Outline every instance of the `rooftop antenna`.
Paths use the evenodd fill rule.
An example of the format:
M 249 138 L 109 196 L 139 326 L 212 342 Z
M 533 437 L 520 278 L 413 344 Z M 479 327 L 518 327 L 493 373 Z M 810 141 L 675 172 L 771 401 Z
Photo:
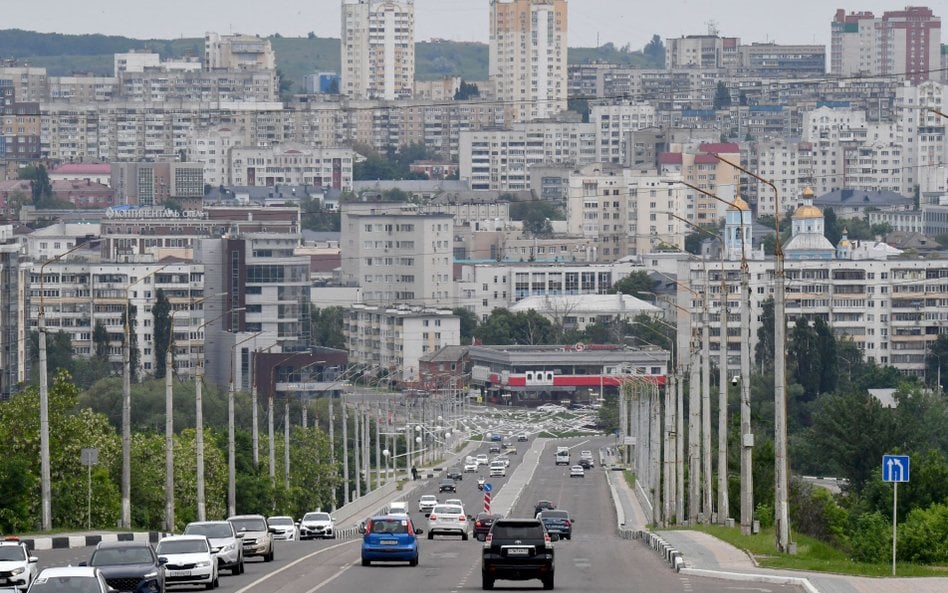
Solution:
M 707 32 L 709 36 L 715 37 L 719 36 L 719 30 L 717 22 L 712 19 L 710 19 L 705 23 L 707 27 Z

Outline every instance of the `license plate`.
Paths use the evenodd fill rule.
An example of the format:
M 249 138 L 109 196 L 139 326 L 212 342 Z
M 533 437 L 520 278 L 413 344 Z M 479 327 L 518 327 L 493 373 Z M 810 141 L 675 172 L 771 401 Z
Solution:
M 382 540 L 379 542 L 383 545 L 397 545 L 397 540 Z
M 176 571 L 172 571 L 171 570 L 172 574 L 171 576 L 175 576 L 188 577 L 192 575 L 192 572 L 189 570 L 174 570 Z
M 530 552 L 530 548 L 507 548 L 507 556 L 529 556 Z

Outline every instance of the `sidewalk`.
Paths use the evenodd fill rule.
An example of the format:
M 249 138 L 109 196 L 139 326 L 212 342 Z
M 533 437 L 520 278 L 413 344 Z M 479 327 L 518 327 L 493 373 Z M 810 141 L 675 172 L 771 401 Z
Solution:
M 796 584 L 809 593 L 943 593 L 948 591 L 948 577 L 902 577 L 874 578 L 811 572 L 760 568 L 746 553 L 729 544 L 702 532 L 683 530 L 665 530 L 654 533 L 662 540 L 679 553 L 682 560 L 680 573 L 747 582 L 756 582 L 778 584 Z M 617 499 L 615 503 L 619 514 L 620 529 L 647 532 L 646 516 L 639 499 L 623 478 L 621 473 L 615 472 L 610 480 Z

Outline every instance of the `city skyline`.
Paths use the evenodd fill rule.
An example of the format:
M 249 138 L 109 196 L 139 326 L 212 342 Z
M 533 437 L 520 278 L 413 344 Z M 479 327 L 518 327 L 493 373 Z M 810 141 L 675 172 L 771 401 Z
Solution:
M 741 0 L 710 8 L 693 0 L 671 0 L 661 3 L 634 6 L 626 0 L 571 0 L 569 8 L 569 46 L 588 47 L 611 42 L 620 47 L 629 44 L 634 51 L 640 49 L 657 33 L 663 38 L 706 33 L 712 21 L 721 35 L 741 38 L 743 43 L 772 42 L 787 44 L 829 44 L 830 24 L 835 10 L 883 12 L 905 8 L 905 3 L 860 2 L 828 4 L 820 0 L 803 0 L 790 4 L 778 4 L 761 11 L 759 3 Z M 340 37 L 341 8 L 339 0 L 320 0 L 315 3 L 304 3 L 297 0 L 273 0 L 266 5 L 246 3 L 255 10 L 235 10 L 234 3 L 223 0 L 205 0 L 200 3 L 172 0 L 139 8 L 135 15 L 128 15 L 127 3 L 116 0 L 97 0 L 78 14 L 74 4 L 65 0 L 48 0 L 42 13 L 27 5 L 11 5 L 5 12 L 5 27 L 55 33 L 121 35 L 140 39 L 157 38 L 202 37 L 206 31 L 268 35 L 276 33 L 289 37 L 306 36 L 310 31 L 321 37 Z M 437 38 L 487 43 L 489 34 L 489 0 L 415 0 L 417 42 Z M 463 28 L 455 26 L 460 22 L 468 24 Z

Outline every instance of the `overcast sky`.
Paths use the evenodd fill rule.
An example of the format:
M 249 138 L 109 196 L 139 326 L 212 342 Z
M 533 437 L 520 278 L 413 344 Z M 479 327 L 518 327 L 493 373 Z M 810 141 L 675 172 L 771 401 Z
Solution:
M 303 36 L 311 31 L 322 37 L 339 37 L 340 19 L 340 0 L 88 0 L 78 3 L 73 0 L 44 0 L 38 3 L 5 1 L 0 27 L 75 34 L 99 33 L 144 38 L 202 37 L 205 31 L 269 35 L 277 32 L 284 36 Z M 627 43 L 638 50 L 656 33 L 665 38 L 707 32 L 709 21 L 714 21 L 721 35 L 740 37 L 744 43 L 774 41 L 780 43 L 828 44 L 830 22 L 838 5 L 848 11 L 871 10 L 877 13 L 904 8 L 908 0 L 887 3 L 859 1 L 850 5 L 822 0 L 797 0 L 785 2 L 737 0 L 569 0 L 569 46 L 592 46 L 610 41 L 621 47 Z M 416 40 L 423 41 L 435 37 L 469 41 L 488 41 L 489 0 L 416 0 Z M 948 14 L 939 14 L 938 5 L 947 6 L 940 0 L 929 4 L 943 20 Z

